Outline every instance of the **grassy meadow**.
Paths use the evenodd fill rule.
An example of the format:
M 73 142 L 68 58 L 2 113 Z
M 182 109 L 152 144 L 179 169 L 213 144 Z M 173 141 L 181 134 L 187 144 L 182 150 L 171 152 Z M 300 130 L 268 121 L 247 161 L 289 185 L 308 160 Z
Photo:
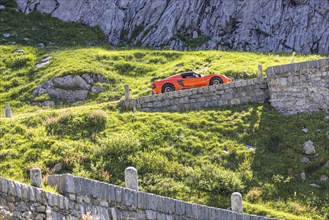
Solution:
M 150 79 L 154 77 L 163 77 L 189 70 L 199 71 L 204 74 L 213 73 L 222 73 L 235 79 L 256 77 L 259 64 L 263 64 L 264 72 L 268 66 L 317 59 L 325 55 L 254 53 L 234 51 L 180 51 L 131 48 L 127 47 L 115 48 L 107 44 L 104 37 L 98 28 L 89 28 L 76 23 L 65 23 L 45 15 L 34 13 L 27 15 L 15 11 L 13 0 L 0 0 L 8 8 L 0 13 L 0 176 L 28 183 L 29 169 L 35 167 L 42 168 L 44 179 L 54 173 L 53 168 L 58 162 L 63 165 L 59 173 L 69 173 L 124 186 L 124 170 L 128 165 L 138 168 L 141 190 L 188 201 L 224 208 L 230 207 L 230 193 L 237 191 L 242 193 L 244 201 L 244 212 L 286 219 L 328 219 L 329 207 L 328 182 L 320 182 L 320 175 L 329 176 L 329 169 L 323 166 L 329 158 L 326 133 L 329 129 L 329 122 L 323 113 L 303 114 L 292 116 L 285 116 L 275 111 L 269 103 L 218 108 L 209 110 L 169 113 L 126 112 L 117 108 L 116 102 L 123 97 L 123 84 L 130 84 L 132 98 L 151 94 Z M 56 107 L 39 107 L 33 103 L 53 98 L 48 96 L 33 96 L 31 92 L 41 83 L 58 76 L 85 73 L 102 74 L 111 84 L 103 84 L 106 92 L 90 95 L 87 101 L 73 106 L 60 101 Z M 307 164 L 301 163 L 303 144 L 312 139 L 319 155 Z M 4 107 L 7 102 L 12 106 L 13 119 L 4 118 Z M 34 65 L 47 56 L 51 56 L 50 64 L 37 69 Z M 306 174 L 306 181 L 302 182 L 300 175 L 303 170 Z M 309 129 L 307 133 L 302 132 L 303 127 Z M 310 187 L 316 183 L 320 188 Z M 42 42 L 46 47 L 39 47 Z M 5 32 L 11 36 L 4 37 Z

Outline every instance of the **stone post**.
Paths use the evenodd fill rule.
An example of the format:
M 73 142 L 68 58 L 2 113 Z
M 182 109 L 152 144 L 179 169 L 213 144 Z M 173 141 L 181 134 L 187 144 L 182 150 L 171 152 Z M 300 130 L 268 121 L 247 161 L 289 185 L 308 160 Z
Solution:
M 5 104 L 5 117 L 7 118 L 11 118 L 12 116 L 12 112 L 9 104 Z
M 36 169 L 31 169 L 30 172 L 30 177 L 31 185 L 35 187 L 41 188 L 42 178 L 41 170 L 38 168 L 34 168 Z
M 125 182 L 126 188 L 127 188 L 138 191 L 139 190 L 138 183 L 138 175 L 137 170 L 133 167 L 129 167 L 125 169 Z
M 130 96 L 129 85 L 124 85 L 125 99 L 125 101 L 129 101 L 130 100 Z
M 261 64 L 259 64 L 258 67 L 258 78 L 263 78 L 263 68 Z
M 242 195 L 240 193 L 236 192 L 234 192 L 231 196 L 231 207 L 232 211 L 236 212 L 243 213 L 242 199 Z

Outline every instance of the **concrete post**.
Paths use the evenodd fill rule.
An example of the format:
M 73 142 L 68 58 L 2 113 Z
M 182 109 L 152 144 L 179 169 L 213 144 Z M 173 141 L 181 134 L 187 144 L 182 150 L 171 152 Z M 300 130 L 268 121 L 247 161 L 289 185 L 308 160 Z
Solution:
M 34 168 L 36 169 L 31 169 L 30 172 L 30 177 L 31 185 L 35 187 L 41 188 L 42 178 L 41 170 L 38 168 Z
M 124 85 L 125 99 L 125 101 L 129 101 L 130 100 L 130 96 L 129 85 Z
M 263 68 L 261 64 L 259 64 L 258 67 L 258 78 L 263 78 Z
M 242 195 L 240 193 L 236 192 L 234 192 L 231 196 L 231 207 L 232 211 L 236 212 L 243 213 L 242 199 Z
M 138 191 L 139 190 L 138 183 L 138 175 L 137 170 L 133 167 L 129 167 L 125 169 L 125 180 L 126 188 L 127 188 Z
M 7 118 L 11 118 L 12 116 L 12 112 L 9 104 L 5 104 L 5 117 Z

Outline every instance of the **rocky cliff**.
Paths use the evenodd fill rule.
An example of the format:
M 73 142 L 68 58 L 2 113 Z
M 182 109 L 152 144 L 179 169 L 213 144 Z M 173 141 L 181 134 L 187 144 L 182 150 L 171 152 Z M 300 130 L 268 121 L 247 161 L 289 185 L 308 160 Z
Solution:
M 92 26 L 99 26 L 105 34 L 109 42 L 114 45 L 126 44 L 137 46 L 159 48 L 167 46 L 180 50 L 188 48 L 203 49 L 236 49 L 250 51 L 294 51 L 306 53 L 329 53 L 329 0 L 323 0 L 69 0 L 16 0 L 20 9 L 26 13 L 36 10 L 67 21 L 73 21 Z

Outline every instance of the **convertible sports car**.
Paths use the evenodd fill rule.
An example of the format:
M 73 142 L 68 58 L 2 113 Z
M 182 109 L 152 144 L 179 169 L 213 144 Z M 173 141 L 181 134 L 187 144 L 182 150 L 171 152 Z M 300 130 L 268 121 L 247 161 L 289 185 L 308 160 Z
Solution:
M 164 93 L 186 89 L 194 88 L 212 85 L 223 84 L 231 82 L 231 79 L 224 75 L 220 74 L 214 74 L 204 75 L 193 72 L 185 72 L 175 75 L 171 76 L 162 80 L 157 81 L 157 79 L 156 78 L 152 79 L 152 92 L 155 94 Z

